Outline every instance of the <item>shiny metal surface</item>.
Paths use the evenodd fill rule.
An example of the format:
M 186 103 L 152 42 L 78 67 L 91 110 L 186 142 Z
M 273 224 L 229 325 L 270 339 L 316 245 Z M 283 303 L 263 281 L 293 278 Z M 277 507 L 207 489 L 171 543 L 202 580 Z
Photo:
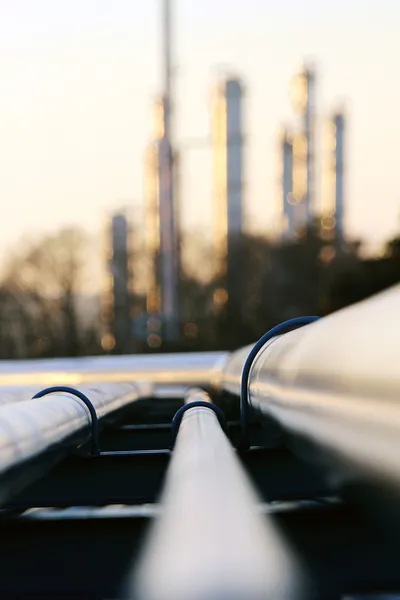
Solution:
M 25 520 L 44 521 L 74 520 L 115 519 L 140 518 L 150 518 L 159 517 L 161 509 L 157 504 L 146 504 L 131 506 L 114 504 L 101 507 L 77 507 L 55 508 L 35 508 L 29 509 L 18 515 L 14 518 Z M 7 515 L 8 520 L 14 517 Z
M 333 484 L 364 481 L 389 485 L 393 491 L 400 492 L 400 373 L 397 360 L 400 354 L 400 321 L 398 317 L 400 304 L 400 285 L 366 301 L 348 308 L 305 327 L 272 340 L 260 353 L 256 359 L 250 374 L 249 401 L 260 414 L 278 421 L 287 433 L 307 442 L 307 452 L 302 444 L 296 444 L 292 447 L 309 460 L 322 463 Z M 234 354 L 228 364 L 224 375 L 223 386 L 232 393 L 239 393 L 241 369 L 247 350 Z
M 140 600 L 250 600 L 299 598 L 301 594 L 299 571 L 268 516 L 261 514 L 256 496 L 228 440 L 223 432 L 213 411 L 205 407 L 196 407 L 188 410 L 183 416 L 167 475 L 166 483 L 161 499 L 162 513 L 151 532 L 139 569 L 135 574 L 134 597 Z M 206 400 L 205 394 L 195 389 L 193 394 L 187 396 L 186 401 Z
M 38 385 L 36 386 L 0 386 L 0 407 L 5 405 L 23 401 L 30 399 L 37 393 L 43 389 L 44 386 Z
M 143 355 L 84 357 L 73 359 L 59 359 L 15 361 L 0 361 L 0 386 L 27 386 L 76 385 L 86 383 L 149 381 L 155 384 L 194 385 L 218 385 L 222 370 L 228 357 L 228 353 L 222 352 L 204 353 L 151 354 Z
M 90 439 L 91 429 L 91 420 L 89 410 L 78 398 L 66 393 L 55 393 L 36 400 L 29 399 L 0 406 L 0 501 L 4 500 L 8 495 L 31 480 L 33 471 L 35 478 L 69 451 L 76 449 Z M 151 390 L 149 386 L 124 383 L 85 386 L 84 392 L 88 395 L 95 409 L 100 422 L 140 398 L 149 394 Z

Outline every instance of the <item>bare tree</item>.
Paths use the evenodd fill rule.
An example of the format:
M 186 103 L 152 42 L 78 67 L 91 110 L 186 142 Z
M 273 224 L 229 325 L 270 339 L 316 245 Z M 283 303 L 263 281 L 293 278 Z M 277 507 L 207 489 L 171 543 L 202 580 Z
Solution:
M 56 234 L 45 237 L 38 242 L 29 244 L 10 259 L 6 267 L 2 286 L 12 300 L 14 317 L 23 329 L 24 344 L 28 355 L 62 355 L 75 356 L 81 353 L 81 343 L 82 335 L 77 308 L 77 298 L 83 283 L 87 238 L 81 230 L 71 228 L 62 230 Z

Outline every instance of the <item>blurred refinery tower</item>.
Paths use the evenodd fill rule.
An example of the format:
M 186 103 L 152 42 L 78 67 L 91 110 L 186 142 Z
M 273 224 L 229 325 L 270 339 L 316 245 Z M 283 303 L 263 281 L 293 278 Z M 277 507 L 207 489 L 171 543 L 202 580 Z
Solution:
M 124 214 L 119 213 L 112 216 L 106 230 L 106 253 L 107 261 L 106 282 L 103 290 L 101 311 L 102 321 L 102 346 L 105 351 L 121 353 L 131 352 L 132 338 L 131 306 L 132 294 L 132 275 L 130 267 L 131 247 L 131 230 L 127 218 Z
M 212 130 L 213 178 L 213 201 L 215 213 L 215 232 L 214 236 L 216 265 L 216 270 L 226 284 L 225 296 L 231 300 L 235 300 L 232 296 L 232 290 L 238 286 L 234 283 L 239 278 L 238 268 L 239 254 L 238 250 L 243 229 L 243 126 L 242 122 L 243 102 L 243 87 L 241 81 L 235 78 L 227 78 L 218 82 L 214 90 L 212 102 L 211 126 Z M 221 289 L 217 300 L 224 300 L 224 293 Z
M 280 134 L 279 143 L 279 181 L 278 185 L 279 207 L 279 211 L 282 218 L 281 229 L 282 235 L 282 239 L 286 240 L 290 240 L 294 238 L 296 229 L 295 212 L 296 205 L 293 202 L 293 139 L 287 128 L 284 128 Z
M 159 98 L 154 101 L 153 108 L 153 124 L 152 141 L 148 146 L 145 153 L 145 240 L 147 260 L 146 295 L 146 310 L 149 321 L 152 325 L 149 335 L 156 329 L 160 334 L 161 322 L 166 320 L 163 301 L 163 265 L 163 257 L 170 256 L 170 253 L 163 252 L 162 242 L 166 241 L 163 229 L 161 206 L 163 198 L 162 189 L 164 145 L 164 118 L 165 104 L 163 98 Z M 178 154 L 175 150 L 173 157 L 174 167 L 173 172 L 174 194 L 174 206 L 173 221 L 175 225 L 180 221 L 177 208 L 178 170 Z M 175 229 L 173 239 L 175 243 L 173 257 L 175 262 L 173 265 L 176 270 L 176 282 L 179 274 L 179 230 Z M 154 327 L 157 322 L 160 326 Z M 176 315 L 175 326 L 178 318 Z
M 326 195 L 323 212 L 322 227 L 324 237 L 334 240 L 338 248 L 343 245 L 344 237 L 344 152 L 345 130 L 345 117 L 343 112 L 340 111 L 333 114 L 329 119 L 327 125 L 327 142 L 328 160 L 326 178 Z
M 312 219 L 315 208 L 315 84 L 315 71 L 309 67 L 305 67 L 293 78 L 291 92 L 293 108 L 299 117 L 299 128 L 293 136 L 293 189 L 292 198 L 293 204 L 297 205 L 295 229 L 303 228 L 309 224 Z
M 178 210 L 175 189 L 175 164 L 176 155 L 172 145 L 171 94 L 171 11 L 170 0 L 163 0 L 163 95 L 155 104 L 155 127 L 154 138 L 146 153 L 146 188 L 145 192 L 146 214 L 146 234 L 151 273 L 149 277 L 149 287 L 147 297 L 147 309 L 151 322 L 155 322 L 153 317 L 161 318 L 163 334 L 166 341 L 172 343 L 177 342 L 180 334 L 178 284 L 179 286 L 179 241 Z
M 164 104 L 162 98 L 155 100 L 153 107 L 153 140 L 146 149 L 145 156 L 145 236 L 148 264 L 146 299 L 146 308 L 148 315 L 161 317 L 161 294 L 160 267 L 160 190 L 161 172 L 159 159 L 161 142 L 164 128 Z

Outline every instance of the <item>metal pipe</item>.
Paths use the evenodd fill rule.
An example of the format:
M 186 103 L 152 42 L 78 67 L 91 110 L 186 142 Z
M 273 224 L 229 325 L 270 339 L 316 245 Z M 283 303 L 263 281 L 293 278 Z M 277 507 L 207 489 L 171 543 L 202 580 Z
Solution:
M 400 372 L 397 364 L 400 351 L 400 322 L 398 315 L 400 300 L 400 285 L 368 300 L 329 316 L 317 322 L 274 339 L 261 350 L 250 371 L 249 403 L 261 417 L 278 422 L 295 451 L 310 461 L 320 463 L 329 482 L 335 485 L 360 484 L 382 485 L 392 492 L 400 492 Z M 226 368 L 222 385 L 227 391 L 239 395 L 241 370 L 249 349 L 245 349 L 233 355 Z
M 8 361 L 0 361 L 0 393 L 2 387 L 22 386 L 77 385 L 92 383 L 149 382 L 165 385 L 213 385 L 218 386 L 224 366 L 228 358 L 229 354 L 225 352 L 200 352 L 153 355 L 106 356 L 58 359 L 28 360 L 12 362 Z
M 89 410 L 82 401 L 68 393 L 54 393 L 42 398 L 25 400 L 0 407 L 0 502 L 21 489 L 46 471 L 62 458 L 90 441 L 91 429 L 91 419 Z M 100 425 L 141 397 L 148 397 L 150 393 L 150 386 L 124 383 L 85 387 L 85 392 L 94 406 Z
M 183 415 L 161 499 L 162 511 L 151 532 L 138 569 L 134 574 L 132 587 L 134 591 L 133 596 L 139 600 L 258 600 L 267 598 L 280 599 L 299 598 L 301 591 L 299 571 L 268 515 L 262 516 L 257 507 L 257 498 L 240 464 L 213 411 L 204 406 L 190 408 Z M 184 401 L 191 402 L 199 400 L 209 402 L 210 398 L 201 390 L 191 390 Z

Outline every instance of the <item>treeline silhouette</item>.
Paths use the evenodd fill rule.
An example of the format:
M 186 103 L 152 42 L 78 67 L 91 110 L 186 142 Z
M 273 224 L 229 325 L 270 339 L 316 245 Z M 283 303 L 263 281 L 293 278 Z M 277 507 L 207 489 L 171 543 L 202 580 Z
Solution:
M 196 269 L 183 269 L 180 278 L 181 318 L 181 340 L 172 346 L 163 343 L 155 350 L 150 349 L 145 339 L 133 339 L 128 349 L 115 347 L 114 352 L 186 351 L 224 349 L 234 349 L 254 341 L 273 325 L 295 316 L 313 314 L 323 316 L 374 294 L 400 281 L 400 237 L 387 241 L 380 256 L 364 257 L 362 243 L 337 243 L 325 240 L 316 222 L 294 241 L 277 243 L 260 236 L 248 235 L 237 241 L 235 260 L 230 271 L 235 275 L 228 280 L 221 276 L 205 279 L 196 275 Z M 0 284 L 0 359 L 7 359 L 93 355 L 102 353 L 99 299 L 86 297 L 82 291 L 87 283 L 87 266 L 91 246 L 84 233 L 77 229 L 66 229 L 27 245 L 6 260 Z M 191 248 L 191 260 L 208 261 L 212 255 L 210 247 L 206 252 Z M 145 309 L 144 298 L 132 297 L 133 315 Z M 132 257 L 133 268 L 143 258 L 139 255 Z
M 237 266 L 235 278 L 230 280 L 229 298 L 233 298 L 233 302 L 228 301 L 218 312 L 211 310 L 208 299 L 212 298 L 212 290 L 218 287 L 218 281 L 211 281 L 208 286 L 203 286 L 194 278 L 184 280 L 183 304 L 189 314 L 191 306 L 195 301 L 199 336 L 190 343 L 186 340 L 186 346 L 198 349 L 211 349 L 223 348 L 231 350 L 253 342 L 269 329 L 278 323 L 296 316 L 307 315 L 323 316 L 366 298 L 400 282 L 400 236 L 386 242 L 380 255 L 375 257 L 364 257 L 362 242 L 345 243 L 325 239 L 316 220 L 296 240 L 285 242 L 272 242 L 260 236 L 246 236 L 241 241 L 240 261 Z

